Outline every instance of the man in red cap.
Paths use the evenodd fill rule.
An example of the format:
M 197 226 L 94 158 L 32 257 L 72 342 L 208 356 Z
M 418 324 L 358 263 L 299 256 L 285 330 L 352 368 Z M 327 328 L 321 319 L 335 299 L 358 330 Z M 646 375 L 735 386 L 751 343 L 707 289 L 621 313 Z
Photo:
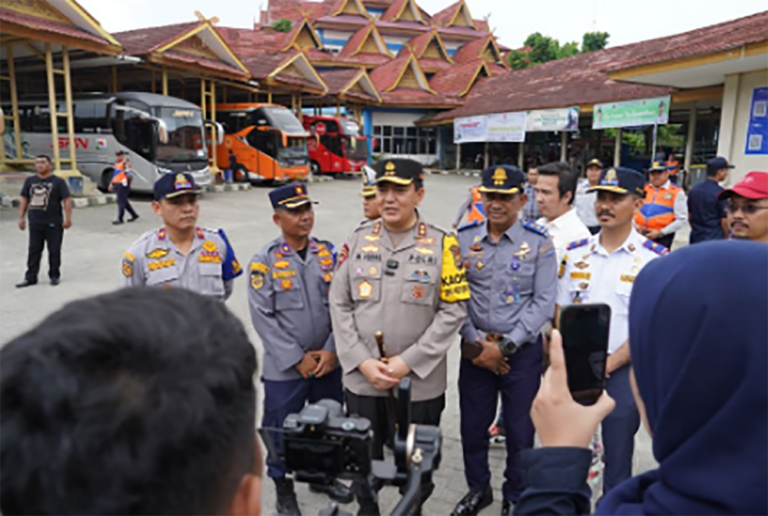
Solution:
M 745 239 L 768 244 L 768 172 L 751 172 L 731 189 L 723 191 L 719 196 L 719 200 L 727 200 L 726 211 L 728 218 L 728 222 L 733 238 L 738 239 Z

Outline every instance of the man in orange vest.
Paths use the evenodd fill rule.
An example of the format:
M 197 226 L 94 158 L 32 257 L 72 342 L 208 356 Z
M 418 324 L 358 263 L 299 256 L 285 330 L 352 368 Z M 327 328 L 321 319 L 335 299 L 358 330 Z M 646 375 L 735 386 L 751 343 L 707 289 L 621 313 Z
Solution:
M 124 151 L 118 151 L 116 155 L 116 162 L 113 168 L 114 171 L 112 181 L 109 189 L 117 194 L 118 214 L 118 219 L 112 222 L 115 225 L 123 224 L 123 220 L 126 209 L 132 217 L 127 222 L 132 222 L 139 218 L 139 216 L 132 207 L 128 199 L 133 172 L 131 169 L 130 161 Z
M 679 178 L 680 168 L 680 163 L 674 154 L 670 154 L 666 163 L 667 168 L 669 172 L 670 177 L 670 181 L 682 187 L 681 179 L 683 178 Z
M 675 237 L 675 233 L 687 223 L 687 201 L 685 193 L 682 188 L 672 183 L 669 179 L 669 171 L 665 163 L 655 161 L 649 171 L 649 183 L 646 184 L 644 205 L 635 216 L 635 223 L 638 231 L 649 239 L 654 241 L 670 249 Z
M 454 229 L 457 229 L 460 225 L 466 213 L 467 224 L 472 224 L 476 222 L 481 223 L 486 220 L 486 216 L 479 185 L 470 189 L 470 192 L 466 200 L 462 205 L 453 224 Z

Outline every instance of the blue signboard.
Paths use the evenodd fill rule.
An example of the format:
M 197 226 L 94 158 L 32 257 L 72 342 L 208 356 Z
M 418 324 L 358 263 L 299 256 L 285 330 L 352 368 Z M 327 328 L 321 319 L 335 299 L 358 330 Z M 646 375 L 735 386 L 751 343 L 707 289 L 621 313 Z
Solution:
M 745 155 L 768 155 L 768 87 L 760 87 L 753 90 L 750 119 L 747 131 Z

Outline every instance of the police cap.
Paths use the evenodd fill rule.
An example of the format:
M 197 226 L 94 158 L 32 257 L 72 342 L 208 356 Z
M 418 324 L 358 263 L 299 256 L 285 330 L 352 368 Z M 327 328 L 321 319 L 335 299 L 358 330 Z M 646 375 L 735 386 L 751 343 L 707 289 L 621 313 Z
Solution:
M 613 167 L 603 170 L 598 185 L 589 189 L 588 192 L 601 191 L 606 191 L 622 195 L 633 194 L 643 197 L 645 193 L 644 187 L 645 183 L 645 179 L 642 173 L 632 169 L 624 167 Z
M 376 184 L 388 182 L 400 185 L 409 185 L 415 182 L 418 184 L 422 183 L 424 178 L 423 166 L 419 162 L 409 159 L 390 159 L 386 160 L 380 160 L 376 165 Z
M 316 204 L 308 195 L 307 185 L 301 183 L 295 183 L 281 186 L 270 191 L 269 196 L 273 209 L 281 208 L 289 210 L 295 209 L 307 204 Z
M 183 173 L 169 173 L 163 175 L 156 182 L 154 186 L 154 198 L 158 200 L 175 198 L 185 195 L 198 195 L 200 191 L 191 175 Z
M 522 171 L 516 167 L 507 165 L 501 165 L 488 168 L 483 171 L 480 192 L 485 193 L 513 194 L 521 192 L 525 181 L 525 177 Z

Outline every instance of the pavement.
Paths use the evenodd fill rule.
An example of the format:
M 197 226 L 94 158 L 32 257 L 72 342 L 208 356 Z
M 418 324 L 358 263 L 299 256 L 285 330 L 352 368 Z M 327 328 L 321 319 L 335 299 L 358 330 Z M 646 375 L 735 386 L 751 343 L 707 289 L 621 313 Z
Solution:
M 36 325 L 47 316 L 71 301 L 119 289 L 121 284 L 121 258 L 125 249 L 146 231 L 158 228 L 162 222 L 152 213 L 150 197 L 138 197 L 131 200 L 140 217 L 137 222 L 113 227 L 116 209 L 115 205 L 101 205 L 74 211 L 72 228 L 66 232 L 63 247 L 62 284 L 52 288 L 45 280 L 45 259 L 39 285 L 21 290 L 14 289 L 14 284 L 23 278 L 28 235 L 18 230 L 16 210 L 0 209 L 0 343 L 5 343 Z M 256 187 L 245 191 L 206 194 L 201 201 L 199 225 L 212 228 L 224 228 L 241 262 L 247 264 L 251 257 L 279 233 L 272 221 L 267 188 Z M 442 419 L 443 446 L 441 467 L 435 474 L 436 490 L 424 508 L 425 515 L 448 515 L 466 491 L 460 442 L 457 386 L 459 349 L 457 344 L 450 352 L 447 403 Z M 362 217 L 359 178 L 310 185 L 310 194 L 321 202 L 316 207 L 315 235 L 340 245 Z M 427 192 L 421 211 L 426 220 L 448 229 L 457 210 L 476 181 L 472 177 L 433 175 L 426 179 Z M 495 502 L 480 514 L 500 514 L 505 451 L 503 445 L 493 445 L 489 456 Z M 261 351 L 261 343 L 251 325 L 247 303 L 247 281 L 241 277 L 227 305 L 244 323 L 256 348 Z M 642 428 L 636 438 L 635 474 L 655 467 L 648 435 Z M 328 498 L 310 493 L 305 486 L 299 485 L 297 491 L 303 513 L 307 515 L 317 514 L 329 505 Z M 381 497 L 382 514 L 389 514 L 400 498 L 395 488 L 384 488 Z M 264 514 L 274 514 L 274 486 L 265 480 L 263 500 Z M 343 508 L 355 514 L 357 505 L 353 504 Z

